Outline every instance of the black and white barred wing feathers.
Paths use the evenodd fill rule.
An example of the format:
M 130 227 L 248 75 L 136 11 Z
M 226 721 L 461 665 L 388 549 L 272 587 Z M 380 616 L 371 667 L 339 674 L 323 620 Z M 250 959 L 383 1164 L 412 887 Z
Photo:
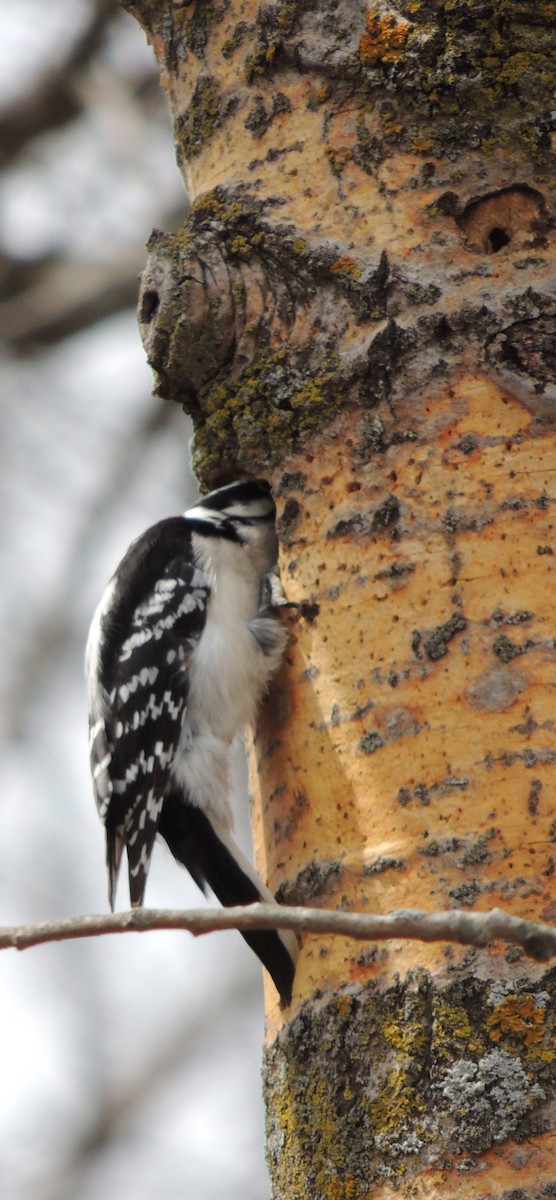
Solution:
M 108 589 L 99 619 L 109 636 L 112 625 L 114 642 L 111 661 L 97 664 L 99 686 L 91 704 L 91 762 L 97 807 L 106 828 L 110 904 L 113 908 L 117 877 L 123 849 L 127 848 L 131 904 L 136 907 L 142 903 L 155 838 L 185 715 L 189 687 L 188 668 L 205 623 L 209 589 L 207 574 L 182 557 L 171 562 L 129 613 L 118 613 L 118 597 Z

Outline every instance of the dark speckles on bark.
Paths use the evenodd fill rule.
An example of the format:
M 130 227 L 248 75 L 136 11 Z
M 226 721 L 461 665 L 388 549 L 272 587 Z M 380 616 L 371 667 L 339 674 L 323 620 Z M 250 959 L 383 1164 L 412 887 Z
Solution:
M 404 859 L 385 856 L 381 855 L 364 865 L 363 873 L 370 876 L 382 874 L 390 870 L 401 870 L 407 865 Z
M 533 619 L 533 613 L 528 610 L 518 610 L 512 614 L 506 614 L 499 606 L 492 611 L 490 620 L 496 627 L 504 624 L 512 626 L 522 624 L 528 622 Z
M 525 714 L 525 720 L 519 722 L 515 725 L 509 727 L 509 732 L 516 732 L 524 737 L 528 737 L 539 729 L 539 726 L 526 707 Z
M 254 103 L 244 122 L 245 128 L 251 132 L 254 138 L 261 137 L 279 114 L 291 111 L 291 102 L 283 93 L 277 92 L 274 96 L 270 109 L 266 109 L 263 96 L 259 94 L 255 98 Z
M 389 579 L 393 581 L 399 581 L 415 571 L 415 564 L 411 563 L 406 563 L 394 562 L 386 569 L 375 574 L 375 579 L 379 580 L 384 579 Z
M 389 494 L 380 505 L 374 514 L 371 524 L 372 531 L 376 532 L 390 530 L 398 523 L 400 516 L 400 506 L 397 498 L 394 494 Z
M 341 879 L 342 867 L 338 860 L 322 861 L 313 860 L 296 875 L 294 879 L 282 885 L 277 894 L 279 902 L 291 905 L 308 905 L 314 902 L 317 898 L 321 899 L 337 891 Z
M 469 781 L 467 777 L 448 776 L 427 786 L 420 782 L 416 782 L 413 788 L 405 787 L 400 788 L 398 792 L 398 801 L 402 806 L 406 806 L 414 800 L 422 806 L 426 807 L 437 798 L 442 798 L 449 795 L 455 791 L 465 791 L 469 785 Z
M 542 782 L 538 779 L 535 778 L 531 780 L 527 805 L 528 810 L 531 816 L 536 816 L 538 811 L 540 796 L 542 789 Z
M 419 848 L 418 852 L 421 856 L 433 858 L 455 853 L 460 847 L 461 843 L 458 838 L 449 836 L 443 838 L 435 839 L 431 839 L 423 846 Z
M 422 806 L 427 807 L 430 802 L 430 789 L 426 787 L 423 783 L 419 782 L 415 784 L 414 793 L 417 799 L 418 799 Z
M 327 533 L 327 537 L 344 536 L 354 533 L 369 534 L 389 531 L 393 537 L 397 536 L 395 528 L 400 516 L 399 504 L 396 497 L 389 495 L 373 513 L 356 513 L 351 517 L 341 518 Z M 391 572 L 392 578 L 396 574 L 393 567 Z M 413 570 L 411 566 L 406 570 Z
M 439 626 L 430 634 L 425 638 L 423 643 L 427 657 L 431 660 L 437 660 L 445 656 L 448 652 L 448 647 L 451 640 L 460 632 L 464 631 L 467 627 L 467 620 L 460 612 L 454 612 L 447 622 Z
M 454 887 L 449 890 L 448 895 L 460 905 L 468 906 L 472 906 L 479 895 L 481 891 L 480 885 L 475 881 L 463 883 Z
M 295 540 L 295 531 L 301 519 L 303 511 L 300 502 L 291 496 L 286 501 L 283 511 L 277 523 L 277 528 L 281 542 L 285 545 L 291 545 Z
M 466 456 L 472 453 L 479 445 L 479 440 L 475 435 L 468 433 L 463 436 L 458 442 L 454 443 L 454 449 L 456 449 Z
M 329 538 L 336 537 L 349 536 L 364 531 L 364 519 L 359 513 L 349 518 L 342 518 L 335 524 L 333 528 L 328 531 L 326 536 Z
M 481 834 L 467 847 L 462 857 L 459 865 L 465 867 L 487 862 L 492 858 L 487 848 L 487 843 L 492 834 Z
M 373 754 L 383 746 L 384 742 L 380 735 L 375 730 L 364 734 L 360 739 L 358 744 L 363 753 L 367 755 Z
M 442 523 L 448 534 L 454 534 L 459 527 L 459 518 L 457 514 L 453 509 L 449 507 L 444 514 L 442 518 Z
M 415 629 L 412 633 L 411 642 L 411 649 L 413 653 L 418 660 L 422 659 L 421 647 L 423 639 L 419 630 Z
M 303 492 L 307 481 L 306 476 L 300 471 L 294 472 L 284 472 L 281 477 L 279 486 L 282 493 L 291 490 L 297 490 Z
M 292 801 L 286 818 L 282 821 L 275 821 L 274 826 L 274 835 L 275 843 L 278 844 L 285 840 L 286 842 L 291 838 L 301 819 L 309 806 L 309 800 L 305 791 L 300 789 L 293 794 Z
M 534 642 L 529 640 L 523 644 L 513 644 L 505 634 L 500 634 L 495 640 L 493 644 L 493 652 L 503 663 L 507 663 L 511 661 L 515 658 L 524 654 L 534 646 Z

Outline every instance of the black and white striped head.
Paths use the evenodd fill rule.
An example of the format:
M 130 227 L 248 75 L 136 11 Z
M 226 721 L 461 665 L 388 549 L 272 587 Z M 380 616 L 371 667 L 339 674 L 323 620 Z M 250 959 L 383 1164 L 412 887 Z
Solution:
M 198 533 L 207 537 L 220 537 L 249 549 L 260 560 L 258 564 L 263 573 L 270 571 L 277 561 L 278 541 L 275 528 L 276 510 L 269 483 L 261 479 L 243 479 L 215 490 L 200 498 L 184 515 L 187 521 L 191 521 Z

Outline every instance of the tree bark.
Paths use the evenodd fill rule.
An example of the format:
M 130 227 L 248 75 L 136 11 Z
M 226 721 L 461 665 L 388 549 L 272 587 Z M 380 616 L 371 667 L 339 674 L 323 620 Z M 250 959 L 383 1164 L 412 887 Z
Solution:
M 381 912 L 398 907 L 502 907 L 531 919 L 551 920 L 555 907 L 554 563 L 555 443 L 554 152 L 555 4 L 513 0 L 401 0 L 395 5 L 299 0 L 201 0 L 188 6 L 146 0 L 128 5 L 152 40 L 172 109 L 178 158 L 193 206 L 179 235 L 153 233 L 140 298 L 141 331 L 161 396 L 183 403 L 196 422 L 194 461 L 203 480 L 225 462 L 271 477 L 279 508 L 285 593 L 314 607 L 293 620 L 289 658 L 262 713 L 254 749 L 255 828 L 260 857 L 285 901 Z M 292 1009 L 281 1013 L 268 986 L 268 1040 L 265 1058 L 269 1160 L 275 1200 L 360 1200 L 364 1197 L 541 1197 L 555 1194 L 555 976 L 510 952 L 396 942 L 364 951 L 348 939 L 311 935 L 303 940 Z

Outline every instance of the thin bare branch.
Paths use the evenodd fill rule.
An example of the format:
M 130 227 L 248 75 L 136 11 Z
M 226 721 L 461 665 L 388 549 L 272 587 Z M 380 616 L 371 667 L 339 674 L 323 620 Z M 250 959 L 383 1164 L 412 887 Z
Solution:
M 86 262 L 75 259 L 46 256 L 25 263 L 0 253 L 0 321 L 1 337 L 16 354 L 23 355 L 55 343 L 137 303 L 140 273 L 144 259 L 143 246 L 133 245 L 126 250 L 122 250 L 112 262 Z M 180 225 L 187 202 L 185 196 L 180 206 L 164 214 L 162 222 L 172 230 Z
M 23 150 L 30 140 L 73 119 L 82 111 L 83 103 L 76 87 L 76 78 L 101 46 L 109 22 L 118 14 L 119 8 L 116 0 L 96 0 L 93 6 L 90 21 L 72 46 L 63 62 L 45 72 L 32 89 L 0 111 L 0 167 L 4 168 L 9 163 Z
M 247 930 L 290 929 L 298 934 L 309 933 L 332 934 L 363 940 L 408 939 L 429 942 L 443 941 L 483 947 L 497 940 L 514 943 L 523 949 L 526 955 L 538 961 L 547 961 L 556 955 L 556 928 L 513 916 L 498 908 L 482 913 L 472 913 L 457 909 L 433 913 L 412 909 L 399 909 L 385 915 L 378 915 L 264 904 L 222 909 L 169 910 L 165 909 L 139 909 L 115 914 L 80 916 L 25 926 L 0 927 L 0 949 L 13 948 L 20 950 L 42 943 L 129 932 L 145 932 L 160 929 L 181 929 L 195 936 L 227 929 Z
M 42 272 L 30 287 L 0 304 L 0 319 L 3 340 L 9 343 L 19 353 L 26 353 L 32 348 L 55 343 L 125 308 L 132 308 L 136 302 L 138 291 L 138 277 L 142 256 L 142 249 L 132 247 L 128 253 L 122 252 L 117 260 L 111 263 L 80 263 L 68 260 L 55 262 Z

